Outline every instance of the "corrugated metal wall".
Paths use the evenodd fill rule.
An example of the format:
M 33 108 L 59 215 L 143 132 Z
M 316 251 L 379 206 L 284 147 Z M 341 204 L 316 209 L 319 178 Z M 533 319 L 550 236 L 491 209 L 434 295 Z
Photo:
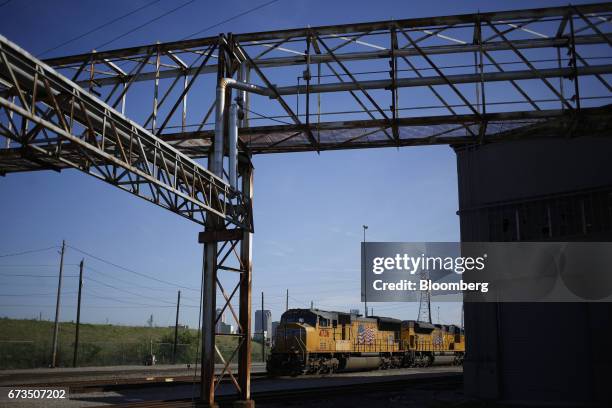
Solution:
M 575 138 L 569 139 L 519 141 L 456 149 L 458 170 L 461 231 L 462 241 L 612 241 L 612 139 Z M 580 403 L 612 402 L 612 394 L 608 389 L 612 359 L 607 346 L 612 338 L 612 304 L 507 303 L 503 304 L 465 304 L 465 324 L 468 349 L 464 368 L 466 393 L 473 396 L 513 401 Z

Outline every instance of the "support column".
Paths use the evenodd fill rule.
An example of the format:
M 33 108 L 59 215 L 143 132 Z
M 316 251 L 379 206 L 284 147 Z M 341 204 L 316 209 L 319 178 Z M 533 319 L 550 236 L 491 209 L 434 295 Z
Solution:
M 217 242 L 205 242 L 204 247 L 203 272 L 203 299 L 202 322 L 202 344 L 201 367 L 201 394 L 200 398 L 204 406 L 215 407 L 214 397 L 215 391 L 215 377 L 214 373 L 215 363 L 215 330 L 216 286 L 217 264 Z
M 251 400 L 250 389 L 251 349 L 251 294 L 252 272 L 252 233 L 245 230 L 242 237 L 240 252 L 240 260 L 243 270 L 240 281 L 239 318 L 242 329 L 243 341 L 239 350 L 238 359 L 238 380 L 241 388 L 240 395 L 240 400 L 233 405 L 236 407 L 254 407 L 254 401 Z M 253 170 L 251 164 L 248 162 L 239 164 L 239 170 L 242 180 L 242 189 L 244 196 L 249 198 L 252 213 L 253 185 Z
M 217 253 L 218 247 L 216 239 L 198 240 L 204 244 L 203 254 L 202 303 L 201 364 L 200 403 L 206 407 L 217 407 L 215 400 L 215 340 L 217 261 Z M 210 212 L 206 218 L 206 224 L 205 231 L 201 234 L 216 234 L 223 226 L 223 220 Z M 223 46 L 224 40 L 222 33 L 219 37 L 219 55 L 217 77 L 217 84 L 225 75 L 225 55 Z M 214 144 L 219 141 L 217 137 L 213 141 L 213 145 L 208 157 L 208 168 L 214 173 L 223 173 L 223 162 L 221 159 L 220 170 L 216 167 L 214 150 L 218 147 Z M 221 125 L 218 113 L 215 126 Z M 221 150 L 221 158 L 224 152 Z

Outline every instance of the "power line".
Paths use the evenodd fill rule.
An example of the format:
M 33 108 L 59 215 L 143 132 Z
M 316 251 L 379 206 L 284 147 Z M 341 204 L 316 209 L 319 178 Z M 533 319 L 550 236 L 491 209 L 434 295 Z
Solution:
M 162 299 L 146 296 L 138 293 L 132 292 L 128 290 L 114 286 L 90 277 L 88 277 L 84 280 L 89 280 L 110 288 L 124 292 L 137 297 L 153 300 L 161 302 L 168 304 L 175 305 L 175 303 L 170 301 L 160 300 Z
M 95 282 L 107 287 L 127 293 L 132 295 L 135 296 L 148 299 L 157 300 L 168 304 L 172 304 L 174 302 L 171 302 L 165 301 L 150 297 L 140 294 L 108 284 L 93 278 L 89 277 L 88 277 L 84 279 L 87 280 Z
M 100 299 L 109 300 L 116 302 L 135 305 L 141 306 L 156 307 L 166 307 L 166 305 L 150 304 L 145 304 L 117 298 L 106 296 L 94 294 L 90 294 L 87 296 Z
M 80 39 L 112 24 L 138 12 L 155 4 L 162 0 L 154 0 L 138 8 L 120 16 L 115 18 L 92 29 L 84 33 L 74 37 L 56 46 L 50 48 L 37 55 L 38 58 L 48 53 Z
M 158 301 L 163 302 L 169 305 L 172 302 L 167 302 L 167 301 L 152 297 L 141 295 L 121 289 L 121 288 L 112 287 L 113 289 L 121 291 L 127 293 L 131 295 L 149 300 L 154 300 Z M 129 302 L 134 303 L 129 300 L 124 300 L 119 298 L 107 297 L 103 297 L 104 299 L 117 301 L 120 302 Z M 88 292 L 93 289 L 91 288 L 104 290 L 104 288 L 100 286 L 88 286 L 87 289 Z M 94 297 L 104 296 L 96 293 L 99 292 L 95 291 L 92 293 L 96 294 Z M 187 305 L 186 303 L 185 307 L 190 307 L 194 308 L 198 306 L 192 305 Z M 97 282 L 106 287 L 110 286 L 98 281 Z M 94 281 L 93 279 L 89 278 L 83 278 L 86 280 Z M 166 305 L 161 305 L 150 305 L 153 306 L 162 306 L 166 307 Z
M 188 39 L 201 34 L 207 31 L 234 20 L 250 13 L 258 10 L 274 3 L 278 2 L 280 0 L 272 0 L 254 7 L 250 9 L 233 16 L 222 21 L 200 30 L 188 36 L 181 39 L 182 40 Z
M 59 265 L 55 264 L 0 264 L 0 267 L 53 267 L 55 268 Z M 77 263 L 66 263 L 63 265 L 70 266 L 75 266 L 79 264 Z
M 20 252 L 6 254 L 0 255 L 0 258 L 6 257 L 17 256 L 32 253 L 45 251 L 58 248 L 58 246 L 57 245 L 45 248 L 28 250 Z
M 94 48 L 99 49 L 116 41 L 148 25 L 181 9 L 194 2 L 196 0 L 190 0 L 177 7 L 173 9 L 163 13 L 155 18 L 151 19 L 140 25 L 123 33 L 116 37 Z
M 101 271 L 90 266 L 86 266 L 84 268 L 94 272 L 126 284 L 131 285 L 131 287 L 144 289 L 153 290 L 168 291 L 168 288 L 142 286 L 124 279 L 116 277 L 108 273 Z M 189 289 L 193 291 L 199 292 L 197 289 Z
M 67 244 L 67 246 L 81 253 L 99 261 L 108 264 L 117 268 L 125 271 L 142 277 L 148 279 L 156 281 L 174 287 L 190 290 L 196 290 L 186 286 L 184 286 L 157 278 L 151 276 L 122 266 L 92 254 L 75 247 Z
M 4 276 L 23 277 L 28 277 L 47 278 L 57 278 L 57 275 L 51 275 L 31 274 L 12 274 L 0 273 L 0 276 Z M 76 277 L 79 275 L 64 275 L 64 277 Z
M 24 296 L 22 297 L 29 296 L 56 296 L 56 293 L 27 293 L 25 294 L 0 294 L 0 297 L 17 297 Z M 63 294 L 74 294 L 77 292 L 63 292 Z
M 115 308 L 119 309 L 130 308 L 148 308 L 152 307 L 161 308 L 174 308 L 177 306 L 167 305 L 161 306 L 149 305 L 145 306 L 127 305 L 88 305 L 87 308 L 95 308 L 108 309 Z M 0 308 L 11 307 L 31 307 L 42 308 L 53 307 L 56 305 L 44 305 L 22 304 L 0 304 Z M 62 305 L 62 308 L 76 308 L 78 305 Z

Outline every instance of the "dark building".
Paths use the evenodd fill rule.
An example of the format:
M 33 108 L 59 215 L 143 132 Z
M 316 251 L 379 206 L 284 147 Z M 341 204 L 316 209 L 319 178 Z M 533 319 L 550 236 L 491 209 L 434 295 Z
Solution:
M 458 163 L 459 209 L 462 241 L 612 241 L 612 140 L 601 138 L 569 138 L 518 141 L 455 149 Z M 465 322 L 467 349 L 464 371 L 466 393 L 471 396 L 509 401 L 522 401 L 588 405 L 612 401 L 609 382 L 612 357 L 606 350 L 612 336 L 612 303 L 465 303 Z
M 256 310 L 255 315 L 255 331 L 254 335 L 259 338 L 261 336 L 262 328 L 262 323 L 263 325 L 263 331 L 265 331 L 266 338 L 270 338 L 272 331 L 272 315 L 270 310 Z M 262 311 L 263 313 L 263 323 L 262 321 Z

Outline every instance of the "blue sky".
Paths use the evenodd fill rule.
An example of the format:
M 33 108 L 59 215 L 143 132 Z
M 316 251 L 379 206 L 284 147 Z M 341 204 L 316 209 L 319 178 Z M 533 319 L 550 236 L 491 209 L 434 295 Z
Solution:
M 290 288 L 290 307 L 306 307 L 312 299 L 317 307 L 342 310 L 359 306 L 359 275 L 361 224 L 368 224 L 368 241 L 458 241 L 459 233 L 455 155 L 449 146 L 429 147 L 275 155 L 255 157 L 255 218 L 253 294 L 254 308 L 258 308 L 261 290 L 265 292 L 267 306 L 277 321 L 284 306 L 285 288 Z M 176 290 L 182 285 L 186 307 L 181 320 L 192 326 L 197 325 L 197 300 L 203 251 L 197 240 L 199 226 L 76 171 L 12 174 L 0 180 L 0 255 L 61 244 L 62 238 L 68 242 L 63 320 L 74 320 L 77 264 L 84 255 L 75 248 L 175 285 L 143 278 L 86 256 L 86 278 L 83 321 L 143 325 L 151 312 L 157 325 L 173 325 Z M 434 2 L 281 0 L 275 4 L 201 34 L 205 36 L 223 32 L 245 32 L 344 23 L 568 4 L 564 1 L 522 1 L 506 2 L 484 1 L 438 1 Z M 0 33 L 35 55 L 147 2 L 143 1 L 12 1 L 0 9 Z M 2 316 L 52 318 L 56 280 L 47 276 L 19 277 L 15 274 L 56 275 L 59 256 L 55 249 L 19 256 L 0 258 L 0 310 Z M 227 0 L 220 9 L 219 2 L 198 1 L 109 45 L 104 49 L 178 39 L 253 7 L 254 2 Z M 46 55 L 51 56 L 84 52 L 183 2 L 161 1 L 137 14 Z M 416 319 L 417 304 L 373 303 L 375 314 Z M 441 322 L 460 322 L 460 305 L 435 303 L 433 313 L 435 322 L 439 305 Z

